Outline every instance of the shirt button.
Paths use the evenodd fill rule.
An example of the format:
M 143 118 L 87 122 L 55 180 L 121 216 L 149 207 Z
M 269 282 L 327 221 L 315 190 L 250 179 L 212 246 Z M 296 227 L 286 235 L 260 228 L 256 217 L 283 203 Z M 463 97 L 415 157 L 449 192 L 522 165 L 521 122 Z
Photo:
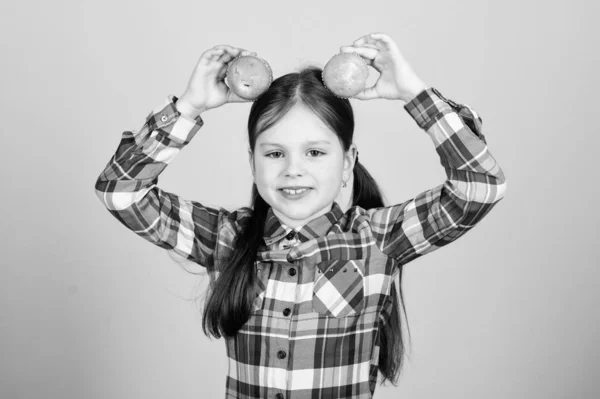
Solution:
M 164 115 L 161 117 L 161 121 L 163 122 L 166 122 L 168 118 L 166 115 Z
M 291 309 L 289 308 L 285 308 L 283 312 L 284 316 L 288 316 L 291 312 Z
M 294 239 L 295 235 L 295 233 L 296 232 L 292 231 L 286 235 L 286 239 L 289 240 L 290 240 Z
M 282 350 L 278 351 L 277 355 L 279 359 L 284 359 L 286 356 L 286 352 Z
M 276 393 L 276 399 L 284 399 L 284 395 L 282 393 L 278 393 L 277 395 Z
M 296 274 L 296 270 L 295 268 L 291 268 L 288 270 L 288 274 L 291 276 L 295 276 Z

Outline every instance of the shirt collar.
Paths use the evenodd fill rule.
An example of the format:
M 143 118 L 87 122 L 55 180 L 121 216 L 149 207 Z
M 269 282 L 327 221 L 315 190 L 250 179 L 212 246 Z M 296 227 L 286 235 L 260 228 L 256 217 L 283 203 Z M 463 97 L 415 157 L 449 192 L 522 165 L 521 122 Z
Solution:
M 297 234 L 300 241 L 303 242 L 325 235 L 330 229 L 332 225 L 340 219 L 343 214 L 340 206 L 334 201 L 330 210 L 326 213 L 310 221 L 299 229 Z M 283 225 L 274 213 L 272 207 L 270 207 L 266 216 L 264 233 L 263 237 L 266 245 L 269 246 L 285 237 L 290 232 L 294 230 L 290 227 Z

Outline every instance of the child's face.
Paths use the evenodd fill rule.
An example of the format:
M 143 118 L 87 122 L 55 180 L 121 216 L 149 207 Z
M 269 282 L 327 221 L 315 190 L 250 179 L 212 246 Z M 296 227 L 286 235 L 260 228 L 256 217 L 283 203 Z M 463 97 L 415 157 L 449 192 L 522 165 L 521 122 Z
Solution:
M 262 198 L 272 207 L 275 214 L 285 225 L 294 228 L 304 225 L 309 221 L 328 212 L 339 193 L 343 180 L 348 180 L 353 170 L 356 147 L 353 143 L 348 152 L 344 152 L 342 145 L 336 134 L 332 131 L 311 111 L 303 106 L 294 106 L 278 123 L 257 136 L 254 152 L 250 157 L 255 183 Z M 286 192 L 282 189 L 294 187 L 298 190 L 307 189 L 297 194 Z

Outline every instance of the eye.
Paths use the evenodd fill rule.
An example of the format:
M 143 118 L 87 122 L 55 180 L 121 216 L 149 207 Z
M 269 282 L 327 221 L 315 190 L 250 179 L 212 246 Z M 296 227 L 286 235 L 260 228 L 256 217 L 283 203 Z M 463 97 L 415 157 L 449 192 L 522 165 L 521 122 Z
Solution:
M 325 154 L 325 153 L 321 151 L 317 150 L 311 150 L 308 152 L 314 156 L 326 155 Z
M 267 157 L 274 158 L 278 158 L 283 154 L 279 151 L 275 151 L 265 155 Z

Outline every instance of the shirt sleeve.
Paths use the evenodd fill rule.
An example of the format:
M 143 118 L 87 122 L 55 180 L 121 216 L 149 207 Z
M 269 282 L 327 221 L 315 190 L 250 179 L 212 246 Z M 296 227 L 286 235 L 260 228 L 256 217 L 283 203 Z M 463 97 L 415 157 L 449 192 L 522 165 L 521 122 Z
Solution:
M 432 140 L 448 179 L 442 184 L 421 193 L 411 199 L 400 204 L 382 208 L 375 208 L 367 211 L 372 231 L 379 247 L 385 254 L 396 259 L 401 264 L 405 264 L 425 254 L 429 253 L 454 241 L 466 233 L 482 220 L 505 195 L 506 185 L 504 173 L 488 149 L 487 143 L 482 130 L 482 119 L 471 107 L 446 99 L 436 88 L 426 88 L 403 107 Z
M 178 254 L 203 266 L 212 266 L 219 231 L 232 216 L 227 210 L 210 208 L 197 202 L 184 199 L 172 193 L 162 190 L 157 184 L 159 175 L 166 167 L 192 139 L 204 123 L 200 115 L 193 119 L 180 113 L 176 108 L 177 96 L 169 95 L 164 102 L 150 112 L 140 131 L 124 131 L 117 149 L 95 183 L 95 193 L 110 213 L 126 227 L 141 237 L 162 248 L 172 250 Z

